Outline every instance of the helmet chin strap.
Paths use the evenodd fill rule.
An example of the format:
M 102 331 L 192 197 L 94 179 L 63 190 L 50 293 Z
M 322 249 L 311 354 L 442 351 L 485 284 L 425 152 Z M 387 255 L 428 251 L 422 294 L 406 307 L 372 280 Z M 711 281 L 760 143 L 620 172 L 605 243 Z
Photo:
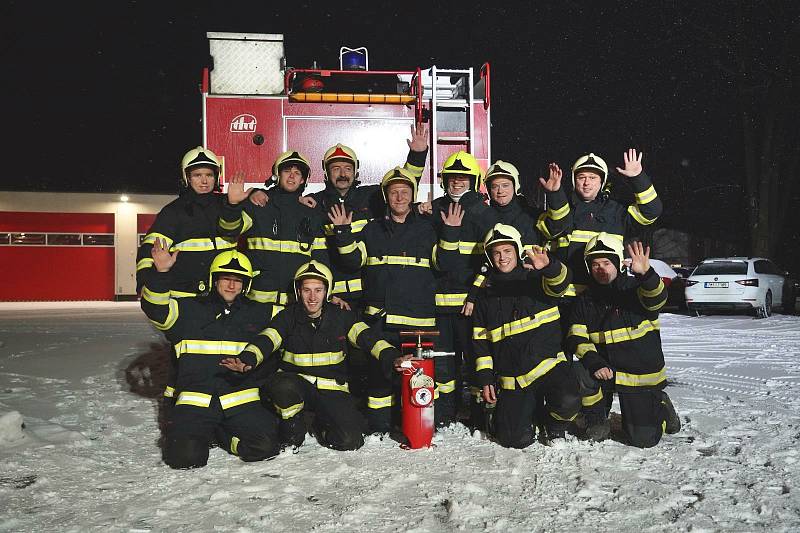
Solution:
M 450 198 L 455 202 L 458 203 L 461 197 L 462 197 L 469 191 L 465 189 L 464 191 L 457 195 L 454 194 L 449 192 L 447 193 Z

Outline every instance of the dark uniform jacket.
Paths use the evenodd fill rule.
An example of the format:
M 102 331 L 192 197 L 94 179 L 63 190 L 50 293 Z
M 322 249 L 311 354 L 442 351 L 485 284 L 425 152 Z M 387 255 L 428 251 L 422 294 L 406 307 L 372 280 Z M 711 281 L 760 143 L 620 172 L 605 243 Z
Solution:
M 601 231 L 617 236 L 622 241 L 632 233 L 638 233 L 642 227 L 653 224 L 662 213 L 663 205 L 655 190 L 649 177 L 642 173 L 628 181 L 634 190 L 635 204 L 626 206 L 609 197 L 609 191 L 601 191 L 592 202 L 583 202 L 574 192 L 572 196 L 572 227 L 567 234 L 556 241 L 559 257 L 573 270 L 574 276 L 573 284 L 564 296 L 575 296 L 585 289 L 589 281 L 589 274 L 584 262 L 583 255 L 586 244 Z
M 220 230 L 228 235 L 245 237 L 249 257 L 255 270 L 261 273 L 253 279 L 253 286 L 247 297 L 260 302 L 286 305 L 293 290 L 292 284 L 295 272 L 303 264 L 314 258 L 328 266 L 329 260 L 319 211 L 298 203 L 300 192 L 288 193 L 274 187 L 270 192 L 269 201 L 265 207 L 255 206 L 247 200 L 233 207 L 225 201 L 220 220 Z
M 645 275 L 633 277 L 621 274 L 609 285 L 605 286 L 592 282 L 587 290 L 578 297 L 573 308 L 567 343 L 568 349 L 577 355 L 590 374 L 604 367 L 609 367 L 615 371 L 615 382 L 618 392 L 633 392 L 647 388 L 663 389 L 666 379 L 665 364 L 661 344 L 658 311 L 666 302 L 667 294 L 662 280 L 651 267 Z
M 277 314 L 271 324 L 254 339 L 241 356 L 242 361 L 253 366 L 259 361 L 268 359 L 273 352 L 277 352 L 279 371 L 295 372 L 321 389 L 349 392 L 346 352 L 348 343 L 370 354 L 381 362 L 382 366 L 390 372 L 394 359 L 401 355 L 399 351 L 381 338 L 363 322 L 358 320 L 356 312 L 344 310 L 330 303 L 325 304 L 321 316 L 317 319 L 309 319 L 301 303 L 293 303 Z
M 439 261 L 443 261 L 446 269 L 458 254 L 451 250 L 440 250 L 433 226 L 412 210 L 403 223 L 394 222 L 389 216 L 369 222 L 359 234 L 353 234 L 348 226 L 336 226 L 336 237 L 337 248 L 343 268 L 354 271 L 360 268 L 363 282 L 364 315 L 376 319 L 385 318 L 386 328 L 395 330 L 407 327 L 433 327 L 435 323 L 435 281 L 433 270 L 440 267 Z
M 533 271 L 518 267 L 513 271 L 505 274 L 493 270 L 489 273 L 485 287 L 480 291 L 473 315 L 473 351 L 476 357 L 476 375 L 480 386 L 492 384 L 499 380 L 500 387 L 506 389 L 518 389 L 527 387 L 559 364 L 566 362 L 565 355 L 561 349 L 561 339 L 559 321 L 560 316 L 556 300 L 570 283 L 570 273 L 563 264 L 551 255 L 549 265 L 540 271 Z
M 495 212 L 486 205 L 482 194 L 470 190 L 460 198 L 458 203 L 464 210 L 464 216 L 460 227 L 447 226 L 442 219 L 442 214 L 446 215 L 454 202 L 448 195 L 435 199 L 430 219 L 437 231 L 440 249 L 458 252 L 453 267 L 445 271 L 437 272 L 436 311 L 440 314 L 454 314 L 460 312 L 467 298 L 471 286 L 485 259 L 483 247 L 483 240 L 486 234 L 495 225 L 496 217 Z
M 343 198 L 331 182 L 327 181 L 324 189 L 310 195 L 317 203 L 317 208 L 320 212 L 325 222 L 324 230 L 328 241 L 328 247 L 331 257 L 331 267 L 335 282 L 331 293 L 349 302 L 358 301 L 362 296 L 362 283 L 360 271 L 349 271 L 342 268 L 336 250 L 336 246 L 333 240 L 334 233 L 334 226 L 329 221 L 327 215 L 333 205 L 343 205 L 348 213 L 352 213 L 351 233 L 359 233 L 371 219 L 383 217 L 386 213 L 386 207 L 380 185 L 376 184 L 368 185 L 361 185 L 354 183 Z M 404 168 L 419 180 L 424 168 L 427 151 L 419 152 L 409 151 Z
M 530 249 L 535 245 L 544 246 L 553 240 L 569 231 L 572 226 L 572 220 L 570 208 L 567 198 L 562 188 L 553 192 L 546 191 L 548 208 L 544 213 L 529 205 L 523 196 L 517 195 L 507 204 L 503 207 L 490 201 L 490 206 L 495 215 L 494 223 L 500 223 L 512 226 L 520 232 L 524 249 Z M 484 274 L 478 274 L 475 278 L 473 283 L 474 287 L 467 299 L 473 302 L 476 294 L 475 290 L 483 285 L 485 278 Z M 487 264 L 483 269 L 484 273 L 490 269 Z M 483 254 L 482 243 L 480 247 Z
M 147 283 L 151 275 L 156 273 L 151 255 L 151 250 L 156 238 L 164 239 L 171 252 L 180 251 L 175 264 L 169 272 L 174 296 L 190 296 L 206 289 L 210 264 L 214 257 L 222 251 L 236 247 L 236 238 L 225 238 L 217 231 L 217 222 L 221 212 L 224 197 L 220 194 L 210 193 L 199 195 L 190 188 L 183 191 L 179 197 L 167 205 L 160 211 L 138 250 L 137 259 L 137 290 Z
M 213 400 L 218 400 L 225 412 L 247 403 L 259 401 L 258 386 L 270 369 L 263 367 L 257 372 L 242 374 L 233 373 L 218 364 L 226 357 L 237 357 L 248 344 L 269 323 L 274 309 L 271 304 L 259 304 L 240 295 L 229 307 L 213 287 L 207 295 L 175 299 L 170 297 L 170 273 L 155 272 L 143 289 L 141 303 L 143 310 L 155 327 L 163 332 L 174 347 L 177 358 L 177 373 L 173 391 L 168 389 L 164 395 L 176 397 L 176 405 L 189 405 L 208 408 Z

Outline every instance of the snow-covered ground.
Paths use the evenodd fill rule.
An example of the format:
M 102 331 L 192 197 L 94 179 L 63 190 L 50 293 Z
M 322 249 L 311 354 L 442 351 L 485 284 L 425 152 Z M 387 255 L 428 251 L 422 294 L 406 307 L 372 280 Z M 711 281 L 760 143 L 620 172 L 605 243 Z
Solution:
M 392 531 L 490 530 L 497 531 L 799 531 L 800 522 L 800 317 L 777 315 L 762 321 L 740 316 L 692 317 L 662 314 L 662 329 L 671 385 L 668 390 L 683 420 L 683 430 L 650 450 L 633 449 L 613 440 L 595 444 L 571 438 L 554 446 L 534 445 L 522 451 L 504 449 L 459 426 L 436 435 L 434 449 L 405 451 L 393 441 L 370 437 L 361 451 L 344 453 L 321 448 L 311 437 L 297 454 L 285 453 L 271 461 L 246 464 L 215 448 L 205 469 L 175 472 L 160 462 L 157 402 L 167 348 L 134 303 L 100 304 L 0 305 L 0 531 Z

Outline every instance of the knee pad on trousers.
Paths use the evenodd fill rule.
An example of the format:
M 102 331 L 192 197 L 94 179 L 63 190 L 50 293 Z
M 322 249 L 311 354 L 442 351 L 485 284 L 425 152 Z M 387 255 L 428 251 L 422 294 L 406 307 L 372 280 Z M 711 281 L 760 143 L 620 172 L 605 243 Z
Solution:
M 278 443 L 268 437 L 263 437 L 256 440 L 240 444 L 237 451 L 240 458 L 246 462 L 252 462 L 264 460 L 278 454 L 279 450 Z
M 502 446 L 510 448 L 521 449 L 528 447 L 535 442 L 535 432 L 532 426 L 512 435 L 510 432 L 498 431 L 496 437 L 498 441 Z
M 280 444 L 284 446 L 291 446 L 298 447 L 302 445 L 305 439 L 306 429 L 304 414 L 302 412 L 290 418 L 279 422 L 279 432 Z
M 631 445 L 640 448 L 650 448 L 655 446 L 659 443 L 662 436 L 662 432 L 660 427 L 648 426 L 634 426 L 627 428 L 628 436 Z
M 196 438 L 180 437 L 167 439 L 163 453 L 163 459 L 166 464 L 172 468 L 177 469 L 185 469 L 202 467 L 206 466 L 209 453 L 209 447 L 208 442 Z
M 582 404 L 581 395 L 578 393 L 564 393 L 553 400 L 552 402 L 548 397 L 547 410 L 548 412 L 552 412 L 562 419 L 569 420 L 576 416 L 581 410 Z
M 322 445 L 335 450 L 344 451 L 353 451 L 361 448 L 364 444 L 364 439 L 363 435 L 360 431 L 346 430 L 340 428 L 336 430 L 321 430 L 318 435 L 318 439 Z

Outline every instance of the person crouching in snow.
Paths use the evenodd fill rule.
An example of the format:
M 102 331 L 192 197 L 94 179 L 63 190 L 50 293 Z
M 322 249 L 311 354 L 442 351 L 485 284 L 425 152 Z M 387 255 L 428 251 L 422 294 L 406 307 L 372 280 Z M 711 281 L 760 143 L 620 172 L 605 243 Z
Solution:
M 163 454 L 163 461 L 173 468 L 190 468 L 206 466 L 210 445 L 216 440 L 222 448 L 246 461 L 262 460 L 278 454 L 278 421 L 274 414 L 261 405 L 259 391 L 261 371 L 245 376 L 233 376 L 218 364 L 232 354 L 239 354 L 269 321 L 274 309 L 273 304 L 262 304 L 245 297 L 257 272 L 253 272 L 249 258 L 234 249 L 222 252 L 212 260 L 208 274 L 209 292 L 195 297 L 174 298 L 169 291 L 172 285 L 170 269 L 175 265 L 179 251 L 171 254 L 164 239 L 156 239 L 151 251 L 155 272 L 148 276 L 142 291 L 141 307 L 155 327 L 163 332 L 176 350 L 175 405 L 169 410 Z
M 354 450 L 363 446 L 367 423 L 349 392 L 347 362 L 347 342 L 373 356 L 381 365 L 386 374 L 391 374 L 394 363 L 400 356 L 400 352 L 380 337 L 351 311 L 330 302 L 333 276 L 329 268 L 321 263 L 313 260 L 299 267 L 294 276 L 296 301 L 278 313 L 272 323 L 242 353 L 266 357 L 280 349 L 280 369 L 265 384 L 265 392 L 281 417 L 280 430 L 281 443 L 285 446 L 299 447 L 305 439 L 306 429 L 303 413 L 307 408 L 315 412 L 314 432 L 320 444 L 336 450 Z M 221 363 L 232 371 L 248 373 L 251 369 L 253 358 L 248 362 L 240 358 L 227 358 Z
M 631 445 L 642 448 L 656 446 L 664 432 L 671 434 L 680 431 L 680 420 L 668 396 L 663 390 L 666 384 L 666 372 L 659 330 L 658 311 L 667 301 L 667 292 L 662 280 L 650 265 L 649 258 L 650 250 L 637 241 L 627 246 L 631 259 L 630 270 L 634 276 L 621 275 L 623 248 L 620 238 L 606 233 L 600 233 L 589 241 L 584 252 L 585 262 L 591 276 L 589 289 L 580 295 L 573 308 L 567 340 L 568 349 L 573 351 L 593 378 L 600 382 L 603 400 L 583 409 L 587 424 L 586 435 L 593 440 L 602 440 L 609 435 L 608 417 L 615 391 L 619 397 L 623 428 Z
M 539 246 L 523 251 L 520 232 L 511 226 L 497 223 L 484 239 L 484 248 L 491 266 L 486 282 L 478 295 L 473 316 L 473 347 L 476 360 L 476 377 L 485 401 L 497 405 L 494 417 L 494 435 L 502 446 L 524 449 L 535 441 L 534 416 L 537 395 L 543 395 L 549 416 L 545 423 L 548 440 L 563 438 L 570 422 L 579 413 L 581 402 L 577 382 L 562 350 L 557 298 L 565 291 L 571 280 L 570 272 L 562 263 Z

